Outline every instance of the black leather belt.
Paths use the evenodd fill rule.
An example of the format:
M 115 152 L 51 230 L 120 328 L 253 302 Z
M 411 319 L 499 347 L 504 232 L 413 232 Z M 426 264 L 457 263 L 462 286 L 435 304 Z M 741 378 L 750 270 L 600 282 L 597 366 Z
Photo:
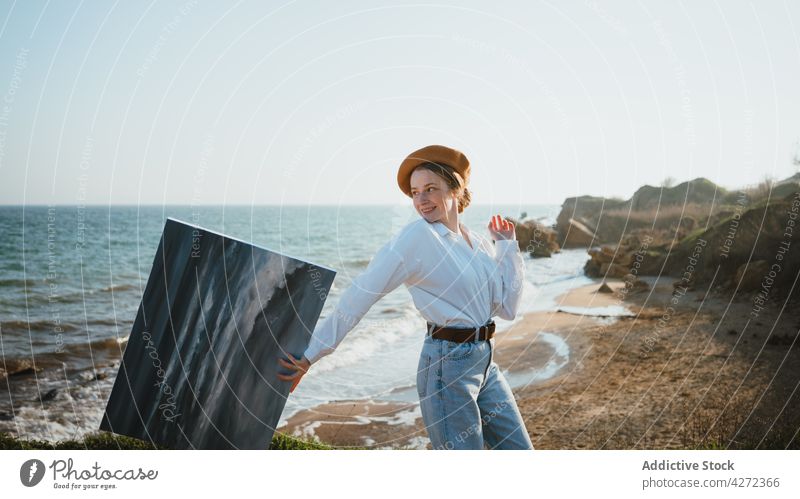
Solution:
M 494 336 L 495 328 L 495 324 L 493 320 L 485 325 L 478 328 L 457 328 L 437 326 L 429 322 L 427 324 L 429 333 L 433 338 L 446 340 L 461 343 L 475 340 L 477 331 L 477 340 L 488 340 Z

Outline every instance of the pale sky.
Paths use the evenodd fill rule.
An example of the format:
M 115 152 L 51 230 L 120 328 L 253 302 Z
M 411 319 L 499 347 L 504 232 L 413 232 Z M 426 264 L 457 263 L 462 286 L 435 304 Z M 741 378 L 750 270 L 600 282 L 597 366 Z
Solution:
M 798 171 L 792 163 L 800 135 L 800 3 L 793 1 L 608 2 L 599 0 L 558 2 L 378 2 L 360 1 L 232 2 L 193 0 L 164 2 L 112 1 L 1 2 L 0 16 L 0 204 L 389 204 L 409 202 L 395 185 L 396 167 L 409 152 L 435 142 L 462 150 L 471 161 L 474 204 L 560 204 L 566 197 L 584 194 L 628 197 L 642 184 L 658 185 L 668 175 L 680 181 L 702 176 L 730 188 L 756 183 L 768 174 L 781 179 Z

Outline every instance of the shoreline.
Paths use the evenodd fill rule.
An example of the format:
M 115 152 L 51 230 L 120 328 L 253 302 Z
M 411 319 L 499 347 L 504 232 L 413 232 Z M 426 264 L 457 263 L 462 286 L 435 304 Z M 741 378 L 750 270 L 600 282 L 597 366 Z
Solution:
M 797 431 L 800 426 L 800 395 L 794 391 L 800 384 L 800 322 L 795 315 L 780 311 L 783 304 L 769 304 L 756 320 L 748 321 L 753 303 L 749 295 L 732 298 L 699 289 L 673 295 L 673 277 L 644 277 L 651 290 L 621 295 L 623 283 L 620 279 L 606 279 L 614 294 L 595 293 L 601 281 L 572 289 L 558 298 L 559 305 L 592 308 L 623 304 L 634 315 L 613 320 L 562 312 L 531 312 L 495 338 L 495 360 L 508 378 L 535 449 L 783 448 L 797 445 Z M 277 432 L 314 438 L 331 445 L 400 449 L 427 449 L 428 441 L 417 403 L 390 403 L 343 399 L 294 414 Z M 550 379 L 514 386 L 512 377 L 544 362 L 546 348 L 537 339 L 543 332 L 559 335 L 569 347 L 569 360 Z
M 494 357 L 510 384 L 535 449 L 797 448 L 800 425 L 800 318 L 795 312 L 799 303 L 769 302 L 753 316 L 754 292 L 733 297 L 700 288 L 673 296 L 673 277 L 640 277 L 651 289 L 621 296 L 622 280 L 605 280 L 616 293 L 597 293 L 601 280 L 576 287 L 558 296 L 554 307 L 568 310 L 528 312 L 495 336 Z M 385 400 L 335 400 L 298 412 L 277 428 L 277 433 L 309 439 L 340 448 L 425 449 L 428 443 L 414 386 L 402 386 L 389 393 Z M 96 401 L 113 378 L 113 366 L 107 366 L 89 379 L 70 380 L 69 392 L 77 400 Z M 12 419 L 0 410 L 0 426 L 13 433 L 67 438 L 71 435 L 48 434 L 47 422 L 29 418 L 22 412 Z M 621 305 L 633 314 L 612 318 L 601 316 Z M 18 390 L 33 390 L 37 386 L 17 383 Z M 602 313 L 598 316 L 580 315 L 581 309 Z M 49 389 L 47 397 L 66 388 Z M 566 346 L 569 356 L 558 351 Z

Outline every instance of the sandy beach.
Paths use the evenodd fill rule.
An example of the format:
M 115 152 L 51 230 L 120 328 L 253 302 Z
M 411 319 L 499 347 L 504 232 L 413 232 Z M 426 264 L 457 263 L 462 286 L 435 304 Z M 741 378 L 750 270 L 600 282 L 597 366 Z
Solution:
M 800 359 L 797 338 L 800 321 L 791 304 L 771 303 L 755 317 L 751 315 L 752 303 L 750 295 L 735 297 L 699 290 L 673 291 L 674 278 L 641 278 L 650 285 L 649 291 L 625 293 L 622 280 L 605 280 L 614 293 L 597 293 L 601 281 L 571 290 L 557 299 L 558 307 L 569 310 L 527 314 L 513 326 L 495 337 L 495 361 L 508 377 L 535 449 L 647 449 L 711 447 L 775 448 L 800 427 L 800 416 L 797 389 L 800 378 Z M 341 400 L 296 413 L 278 431 L 286 434 L 311 437 L 333 445 L 399 449 L 430 448 L 417 403 Z M 580 307 L 596 310 L 626 308 L 632 315 L 625 317 L 580 316 Z M 568 358 L 557 351 L 561 339 L 569 348 Z M 536 374 L 555 368 L 544 380 Z

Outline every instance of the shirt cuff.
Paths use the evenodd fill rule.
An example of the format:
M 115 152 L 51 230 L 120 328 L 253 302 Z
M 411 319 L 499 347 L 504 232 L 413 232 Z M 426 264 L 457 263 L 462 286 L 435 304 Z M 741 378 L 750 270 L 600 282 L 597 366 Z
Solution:
M 334 350 L 330 346 L 323 343 L 323 341 L 312 336 L 308 346 L 303 354 L 309 361 L 312 365 L 320 359 Z
M 315 364 L 322 358 L 332 353 L 335 349 L 320 343 L 320 341 L 311 340 L 316 342 L 313 344 L 309 344 L 308 348 L 304 351 L 303 356 L 307 358 L 310 364 L 311 365 Z
M 317 351 L 317 353 L 312 354 L 310 350 L 306 350 L 303 355 L 308 360 L 310 365 L 313 365 L 320 358 L 319 351 Z

